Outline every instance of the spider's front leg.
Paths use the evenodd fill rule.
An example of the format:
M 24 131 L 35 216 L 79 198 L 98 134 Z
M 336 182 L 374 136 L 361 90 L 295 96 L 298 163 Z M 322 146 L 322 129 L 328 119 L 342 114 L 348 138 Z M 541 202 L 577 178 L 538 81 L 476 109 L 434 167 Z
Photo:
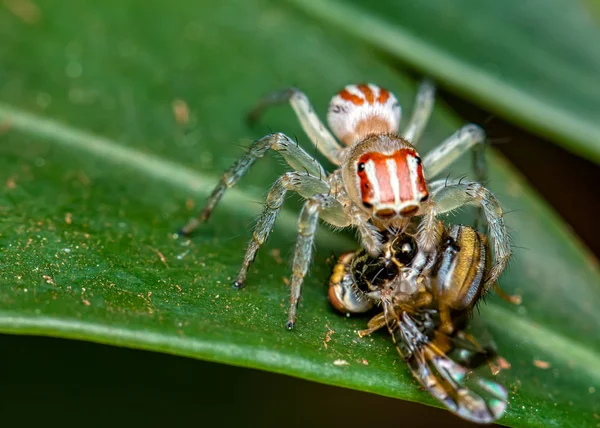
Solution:
M 291 292 L 290 307 L 286 327 L 291 330 L 295 324 L 298 304 L 301 294 L 303 282 L 307 272 L 311 260 L 315 234 L 317 229 L 318 221 L 320 215 L 329 223 L 338 227 L 343 227 L 348 226 L 352 223 L 343 206 L 334 196 L 327 194 L 320 194 L 312 197 L 306 201 L 301 212 L 298 224 L 298 238 L 295 249 L 292 269 Z
M 317 177 L 325 177 L 326 173 L 317 160 L 312 157 L 287 136 L 281 133 L 275 133 L 266 136 L 252 143 L 245 155 L 240 158 L 222 177 L 219 183 L 208 198 L 204 208 L 198 216 L 190 221 L 180 230 L 179 234 L 186 236 L 192 232 L 201 224 L 209 219 L 215 207 L 222 197 L 227 189 L 233 187 L 248 171 L 257 160 L 263 157 L 268 150 L 274 150 L 280 153 L 287 163 L 296 171 L 304 171 L 308 174 Z
M 244 286 L 248 269 L 254 260 L 260 247 L 267 239 L 283 204 L 287 191 L 293 191 L 299 194 L 305 198 L 308 198 L 316 194 L 325 193 L 329 192 L 329 185 L 324 181 L 318 177 L 311 176 L 306 173 L 294 172 L 288 172 L 279 178 L 272 187 L 267 196 L 264 209 L 257 223 L 253 233 L 252 239 L 247 248 L 242 265 L 234 283 L 235 288 L 240 288 Z
M 248 121 L 251 123 L 255 122 L 263 113 L 267 109 L 273 106 L 289 102 L 296 114 L 300 122 L 303 129 L 311 141 L 320 152 L 336 165 L 340 165 L 340 156 L 342 148 L 333 136 L 327 129 L 317 115 L 307 96 L 301 91 L 295 88 L 291 88 L 275 92 L 264 97 L 248 115 Z
M 439 242 L 439 233 L 437 229 L 432 227 L 438 215 L 452 211 L 467 205 L 473 205 L 477 207 L 481 207 L 488 225 L 489 234 L 494 250 L 494 262 L 485 281 L 484 291 L 493 286 L 507 265 L 511 252 L 509 238 L 504 221 L 502 208 L 499 202 L 493 194 L 481 184 L 476 182 L 457 182 L 440 187 L 439 182 L 433 182 L 437 190 L 431 193 L 432 206 L 424 217 L 419 235 L 419 240 L 425 248 L 435 242 Z
M 408 124 L 402 134 L 402 137 L 413 145 L 417 144 L 431 116 L 435 98 L 435 87 L 432 81 L 426 80 L 419 85 L 413 112 Z
M 464 126 L 427 154 L 423 159 L 423 168 L 427 179 L 430 180 L 438 175 L 450 165 L 454 162 L 464 153 L 470 149 L 485 143 L 486 137 L 484 130 L 478 126 L 473 124 L 469 124 Z M 484 179 L 480 175 L 486 173 L 483 169 L 481 158 L 476 158 L 475 162 L 477 179 L 479 181 Z M 475 149 L 475 155 L 480 156 L 484 153 L 480 150 Z

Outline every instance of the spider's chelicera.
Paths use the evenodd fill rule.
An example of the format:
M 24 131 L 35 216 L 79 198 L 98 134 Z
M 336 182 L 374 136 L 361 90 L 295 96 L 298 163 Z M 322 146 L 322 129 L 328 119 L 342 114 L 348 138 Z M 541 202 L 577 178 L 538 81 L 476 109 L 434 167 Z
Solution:
M 485 288 L 493 285 L 508 261 L 510 248 L 499 202 L 479 181 L 432 180 L 464 153 L 485 141 L 483 129 L 473 124 L 465 125 L 422 158 L 415 148 L 432 111 L 435 89 L 427 80 L 420 86 L 412 116 L 403 132 L 399 133 L 401 109 L 397 99 L 391 92 L 372 84 L 348 85 L 330 101 L 327 120 L 333 135 L 319 119 L 305 94 L 297 89 L 289 89 L 266 96 L 250 114 L 255 120 L 268 107 L 289 101 L 309 139 L 319 151 L 338 167 L 330 174 L 311 156 L 289 137 L 281 133 L 270 134 L 254 142 L 246 153 L 224 175 L 208 199 L 205 207 L 198 217 L 186 225 L 180 233 L 187 235 L 208 218 L 226 190 L 236 184 L 255 162 L 271 149 L 277 151 L 293 170 L 282 175 L 274 184 L 268 194 L 265 207 L 257 223 L 234 285 L 241 288 L 245 283 L 248 269 L 261 245 L 266 241 L 288 191 L 296 192 L 306 199 L 298 223 L 298 238 L 294 254 L 291 283 L 291 299 L 287 327 L 293 328 L 302 285 L 310 263 L 314 238 L 319 218 L 336 227 L 355 227 L 359 233 L 363 247 L 372 255 L 378 254 L 383 246 L 381 232 L 387 229 L 404 230 L 415 216 L 420 217 L 418 240 L 419 250 L 427 253 L 438 248 L 441 237 L 437 216 L 468 205 L 475 205 L 482 209 L 489 227 L 489 234 L 494 250 L 494 262 L 485 281 Z

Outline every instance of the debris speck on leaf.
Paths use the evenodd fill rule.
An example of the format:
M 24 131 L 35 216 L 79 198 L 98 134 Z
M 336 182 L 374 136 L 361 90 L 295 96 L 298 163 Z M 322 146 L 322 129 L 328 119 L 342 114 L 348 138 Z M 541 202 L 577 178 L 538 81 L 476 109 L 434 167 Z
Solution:
M 184 100 L 180 99 L 175 99 L 172 103 L 173 112 L 176 122 L 180 125 L 187 125 L 189 122 L 189 108 L 187 104 Z
M 167 260 L 166 259 L 164 255 L 158 250 L 151 247 L 149 247 L 152 251 L 156 253 L 162 263 L 168 268 Z
M 349 365 L 349 364 L 346 360 L 338 359 L 333 362 L 333 364 L 336 366 L 342 366 Z
M 328 330 L 325 335 L 325 339 L 323 340 L 323 344 L 326 350 L 328 347 L 327 343 L 331 341 L 331 335 L 335 333 L 335 331 L 331 329 L 327 324 L 326 326 L 325 326 L 327 329 Z
M 41 12 L 39 8 L 36 4 L 29 0 L 5 0 L 4 4 L 13 14 L 27 24 L 33 24 L 39 21 L 41 17 Z
M 276 249 L 271 250 L 271 254 L 274 259 L 277 262 L 275 263 L 281 264 L 283 263 L 283 259 L 282 259 L 280 254 L 280 250 L 276 248 Z
M 551 365 L 549 362 L 541 360 L 534 360 L 533 363 L 535 366 L 541 369 L 548 369 L 552 366 Z

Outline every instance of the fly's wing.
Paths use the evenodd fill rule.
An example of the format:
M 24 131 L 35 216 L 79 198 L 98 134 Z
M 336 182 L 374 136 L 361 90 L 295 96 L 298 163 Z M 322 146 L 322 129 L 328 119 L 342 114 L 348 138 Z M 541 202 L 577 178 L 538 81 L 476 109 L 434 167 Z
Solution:
M 479 376 L 473 375 L 468 369 L 454 361 L 436 345 L 436 341 L 431 339 L 423 328 L 426 324 L 422 318 L 423 313 L 417 312 L 410 314 L 404 312 L 396 319 L 388 319 L 388 327 L 400 354 L 406 362 L 414 376 L 430 393 L 434 397 L 454 413 L 467 420 L 478 423 L 493 423 L 501 417 L 506 409 L 507 393 L 505 389 L 497 383 Z
M 510 364 L 498 354 L 496 345 L 491 334 L 480 318 L 471 312 L 463 314 L 456 324 L 458 332 L 451 338 L 453 351 L 451 354 L 453 360 L 458 363 L 469 368 L 474 369 L 484 365 L 488 365 L 493 374 L 497 374 L 501 369 L 510 367 Z

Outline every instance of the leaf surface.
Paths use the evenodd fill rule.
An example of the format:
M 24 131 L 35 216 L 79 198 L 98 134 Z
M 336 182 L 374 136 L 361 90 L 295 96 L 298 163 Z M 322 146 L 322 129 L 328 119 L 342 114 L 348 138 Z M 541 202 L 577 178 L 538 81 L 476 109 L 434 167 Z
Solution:
M 266 156 L 238 187 L 228 192 L 212 220 L 188 241 L 173 238 L 173 232 L 195 213 L 224 170 L 243 152 L 242 146 L 272 130 L 283 130 L 308 149 L 307 141 L 288 107 L 269 112 L 256 129 L 247 129 L 242 117 L 261 95 L 292 84 L 305 90 L 323 117 L 329 97 L 349 82 L 374 81 L 396 92 L 407 113 L 411 109 L 415 86 L 364 48 L 275 2 L 255 0 L 212 2 L 66 1 L 58 3 L 46 0 L 37 2 L 39 17 L 31 23 L 8 9 L 0 9 L 0 124 L 4 124 L 0 141 L 0 330 L 4 332 L 56 336 L 152 350 L 282 373 L 317 381 L 435 405 L 434 401 L 416 385 L 384 334 L 360 340 L 355 333 L 367 321 L 340 317 L 330 310 L 325 296 L 331 256 L 357 247 L 351 233 L 336 233 L 323 227 L 318 234 L 315 260 L 305 286 L 297 328 L 292 333 L 284 330 L 289 290 L 285 284 L 296 233 L 295 219 L 299 204 L 291 197 L 270 239 L 251 270 L 246 288 L 240 291 L 230 288 L 266 189 L 284 169 L 276 156 Z M 491 186 L 511 214 L 506 216 L 517 248 L 511 268 L 501 279 L 505 290 L 522 294 L 523 305 L 515 309 L 491 297 L 481 315 L 512 368 L 501 378 L 510 391 L 510 408 L 501 423 L 523 426 L 586 426 L 600 411 L 597 396 L 600 377 L 598 265 L 562 223 L 500 156 L 490 155 Z M 439 104 L 421 145 L 425 153 L 461 124 Z M 468 159 L 451 170 L 457 177 L 469 171 Z M 545 370 L 534 366 L 536 360 L 547 361 L 551 367 Z

